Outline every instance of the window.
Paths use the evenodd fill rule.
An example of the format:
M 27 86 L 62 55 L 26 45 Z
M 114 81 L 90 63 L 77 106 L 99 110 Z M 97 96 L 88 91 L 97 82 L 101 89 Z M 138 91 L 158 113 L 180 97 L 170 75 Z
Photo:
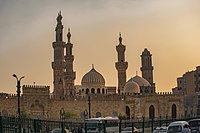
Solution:
M 95 93 L 95 89 L 93 88 L 91 89 L 91 93 L 95 94 L 93 93 Z
M 149 108 L 149 117 L 150 119 L 154 119 L 155 115 L 155 109 L 153 105 L 152 104 Z
M 100 94 L 100 88 L 98 88 L 97 91 L 98 94 Z
M 105 91 L 103 87 L 102 92 L 102 94 L 105 94 Z
M 172 119 L 175 119 L 176 117 L 176 105 L 174 103 L 172 106 Z
M 130 119 L 130 109 L 127 105 L 126 107 L 126 111 L 127 119 Z
M 87 87 L 86 92 L 87 95 L 89 93 L 89 89 Z

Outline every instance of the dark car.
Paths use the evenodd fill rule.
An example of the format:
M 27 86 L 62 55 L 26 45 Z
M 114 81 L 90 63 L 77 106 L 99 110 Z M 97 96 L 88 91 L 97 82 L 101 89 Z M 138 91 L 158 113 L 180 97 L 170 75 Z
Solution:
M 200 131 L 200 119 L 193 119 L 188 121 L 191 131 L 191 133 L 199 133 Z

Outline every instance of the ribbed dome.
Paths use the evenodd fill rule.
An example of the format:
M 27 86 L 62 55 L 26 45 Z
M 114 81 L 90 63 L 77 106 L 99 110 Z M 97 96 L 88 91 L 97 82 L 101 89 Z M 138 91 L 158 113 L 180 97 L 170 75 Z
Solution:
M 124 92 L 127 93 L 140 93 L 140 89 L 139 85 L 135 82 L 131 80 L 129 80 L 125 85 L 124 90 L 125 88 Z
M 143 86 L 151 86 L 149 82 L 145 79 L 137 75 L 136 76 L 128 80 L 128 82 L 131 81 L 133 81 L 137 83 L 140 87 Z
M 91 70 L 83 76 L 81 83 L 83 86 L 105 86 L 105 80 L 103 76 L 93 68 Z

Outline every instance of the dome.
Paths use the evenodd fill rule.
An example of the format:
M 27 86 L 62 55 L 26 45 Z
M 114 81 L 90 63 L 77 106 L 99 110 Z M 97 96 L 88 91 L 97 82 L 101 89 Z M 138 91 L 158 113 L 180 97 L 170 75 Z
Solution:
M 91 70 L 83 76 L 81 83 L 83 86 L 105 86 L 105 80 L 103 76 L 93 68 Z
M 137 83 L 140 87 L 143 86 L 151 86 L 151 84 L 145 79 L 137 75 L 136 76 L 128 80 L 130 81 L 127 82 L 132 81 L 133 81 Z
M 132 80 L 130 80 L 125 84 L 124 91 L 126 93 L 140 93 L 140 88 L 138 84 Z

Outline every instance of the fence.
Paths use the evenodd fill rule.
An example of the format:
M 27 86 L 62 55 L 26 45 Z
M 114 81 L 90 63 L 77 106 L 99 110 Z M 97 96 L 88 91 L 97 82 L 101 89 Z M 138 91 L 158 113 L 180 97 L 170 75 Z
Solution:
M 10 117 L 0 116 L 0 133 L 50 133 L 48 132 L 55 133 L 50 131 L 54 130 L 57 133 L 67 133 L 65 132 L 72 133 L 89 133 L 91 128 L 88 124 L 83 121 L 52 121 L 48 120 L 30 119 L 20 118 Z M 162 120 L 160 116 L 160 118 L 154 119 L 147 119 L 143 118 L 139 120 L 121 120 L 119 121 L 114 123 L 104 122 L 98 125 L 99 126 L 98 131 L 97 133 L 99 132 L 104 133 L 115 132 L 122 133 L 123 129 L 127 127 L 131 127 L 132 133 L 135 133 L 134 129 L 139 129 L 139 132 L 144 133 L 152 133 L 155 127 L 167 126 L 170 122 L 175 121 L 175 120 L 171 119 L 163 118 Z M 187 121 L 193 118 L 189 118 L 185 119 L 175 119 L 177 120 L 183 120 Z M 112 132 L 111 130 L 110 126 L 111 128 L 112 126 Z

